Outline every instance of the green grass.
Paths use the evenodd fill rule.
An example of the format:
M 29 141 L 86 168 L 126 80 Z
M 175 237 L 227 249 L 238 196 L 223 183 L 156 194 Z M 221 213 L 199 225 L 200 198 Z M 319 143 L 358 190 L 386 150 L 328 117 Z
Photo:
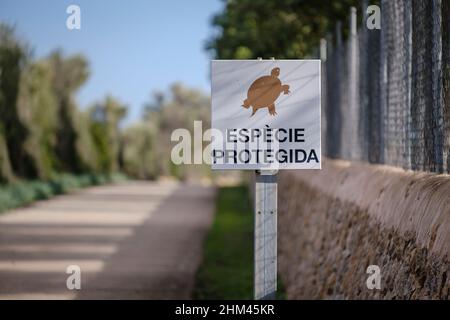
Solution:
M 55 195 L 66 193 L 72 190 L 93 185 L 98 185 L 106 183 L 118 181 L 126 179 L 125 175 L 119 174 L 102 175 L 88 174 L 81 175 L 65 174 L 61 174 L 48 181 L 21 181 L 16 183 L 5 185 L 0 185 L 0 212 L 26 205 L 37 200 L 47 199 Z
M 205 243 L 203 262 L 197 273 L 194 299 L 253 299 L 253 216 L 247 187 L 242 186 L 238 187 L 223 187 L 218 190 L 215 219 Z M 282 286 L 280 282 L 278 298 L 284 298 Z

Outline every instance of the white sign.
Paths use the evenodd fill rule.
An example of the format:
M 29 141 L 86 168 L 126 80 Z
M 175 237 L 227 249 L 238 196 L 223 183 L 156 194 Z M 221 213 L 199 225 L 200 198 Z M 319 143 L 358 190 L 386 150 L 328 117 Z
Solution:
M 320 84 L 320 60 L 212 60 L 212 140 L 211 147 L 212 169 L 245 169 L 254 170 L 263 169 L 267 170 L 290 169 L 321 169 Z

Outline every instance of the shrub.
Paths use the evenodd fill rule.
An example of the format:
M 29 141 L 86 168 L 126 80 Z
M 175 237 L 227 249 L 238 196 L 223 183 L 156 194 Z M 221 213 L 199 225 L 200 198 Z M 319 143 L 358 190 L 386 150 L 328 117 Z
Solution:
M 113 182 L 119 182 L 128 179 L 125 175 L 118 173 L 97 175 L 99 174 L 91 174 L 75 175 L 66 173 L 64 174 L 57 175 L 48 181 L 23 181 L 12 184 L 4 185 L 0 185 L 0 212 L 21 206 L 23 206 L 37 200 L 47 199 L 55 195 L 69 192 L 73 190 L 93 185 L 98 185 Z

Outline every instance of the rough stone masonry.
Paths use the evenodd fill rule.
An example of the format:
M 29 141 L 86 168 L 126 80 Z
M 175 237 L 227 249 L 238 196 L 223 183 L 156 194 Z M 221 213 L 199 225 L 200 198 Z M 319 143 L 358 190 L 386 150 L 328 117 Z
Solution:
M 450 299 L 450 176 L 408 171 L 387 166 L 326 159 L 321 170 L 284 171 L 279 177 L 279 270 L 285 284 L 289 299 Z M 369 290 L 365 284 L 369 275 L 365 272 L 369 265 L 379 265 L 381 272 L 381 289 Z

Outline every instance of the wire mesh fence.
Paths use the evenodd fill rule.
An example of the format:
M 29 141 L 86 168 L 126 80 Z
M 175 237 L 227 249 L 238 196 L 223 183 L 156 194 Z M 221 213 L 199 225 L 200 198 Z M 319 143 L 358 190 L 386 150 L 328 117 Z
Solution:
M 328 157 L 383 163 L 408 169 L 438 172 L 450 172 L 450 108 L 449 104 L 450 42 L 450 0 L 381 0 L 381 29 L 370 29 L 366 27 L 368 1 L 364 0 L 361 3 L 361 26 L 357 28 L 356 8 L 352 8 L 349 14 L 349 35 L 345 41 L 342 40 L 342 25 L 337 22 L 335 35 L 328 37 L 326 43 L 321 44 L 321 58 L 323 62 L 323 108 L 324 152 Z

